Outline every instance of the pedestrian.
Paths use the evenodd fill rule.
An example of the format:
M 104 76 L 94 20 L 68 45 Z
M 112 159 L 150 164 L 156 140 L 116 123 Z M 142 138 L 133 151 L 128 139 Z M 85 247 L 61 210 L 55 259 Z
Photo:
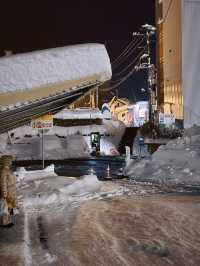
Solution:
M 16 207 L 16 178 L 12 172 L 11 167 L 13 158 L 14 157 L 5 155 L 0 158 L 0 194 L 1 206 L 0 221 L 1 225 L 6 225 L 13 224 L 14 207 L 15 209 Z

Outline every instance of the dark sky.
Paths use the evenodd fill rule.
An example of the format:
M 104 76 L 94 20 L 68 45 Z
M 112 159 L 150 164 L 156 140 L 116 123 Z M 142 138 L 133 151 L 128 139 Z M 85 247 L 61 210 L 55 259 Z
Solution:
M 96 42 L 105 43 L 109 53 L 111 60 L 118 56 L 123 49 L 131 40 L 133 31 L 138 31 L 141 25 L 147 23 L 154 24 L 154 4 L 155 0 L 103 0 L 101 1 L 89 0 L 15 0 L 5 0 L 0 2 L 0 8 L 1 12 L 0 17 L 0 54 L 2 55 L 4 49 L 11 50 L 15 53 L 18 53 L 73 44 L 91 42 Z

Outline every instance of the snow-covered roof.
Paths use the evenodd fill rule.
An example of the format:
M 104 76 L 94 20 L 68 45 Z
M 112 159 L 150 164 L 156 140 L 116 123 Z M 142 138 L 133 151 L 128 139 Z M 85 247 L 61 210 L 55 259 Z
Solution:
M 95 76 L 96 81 L 103 82 L 110 79 L 112 74 L 110 60 L 104 44 L 82 44 L 80 45 L 76 45 L 59 48 L 56 48 L 39 51 L 2 57 L 0 59 L 0 94 L 10 92 L 14 92 L 18 90 L 30 90 L 34 88 L 45 86 L 51 84 L 68 81 L 84 79 Z
M 65 109 L 54 115 L 54 118 L 65 120 L 66 119 L 102 119 L 102 113 L 98 110 L 100 109 L 92 109 L 86 108 L 88 109 Z

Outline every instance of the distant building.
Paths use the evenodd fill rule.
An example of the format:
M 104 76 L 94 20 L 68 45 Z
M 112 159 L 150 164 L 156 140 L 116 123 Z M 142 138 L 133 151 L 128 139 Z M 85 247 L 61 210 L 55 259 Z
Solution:
M 199 78 L 200 60 L 200 51 L 199 47 L 200 39 L 200 0 L 156 0 L 156 16 L 157 38 L 157 59 L 158 81 L 158 103 L 160 110 L 167 114 L 173 113 L 176 119 L 184 119 L 184 127 L 189 127 L 195 124 L 200 125 L 200 107 L 199 103 L 200 95 L 200 82 Z
M 127 118 L 128 124 L 126 124 L 130 127 L 139 127 L 148 122 L 149 120 L 149 105 L 148 101 L 139 101 L 132 105 L 129 105 L 128 110 Z
M 114 120 L 118 120 L 124 122 L 126 125 L 126 115 L 128 112 L 128 107 L 129 103 L 128 99 L 125 99 L 117 98 L 115 95 L 108 105 L 110 110 L 111 115 L 113 119 Z
M 147 101 L 140 101 L 134 104 L 129 104 L 131 103 L 127 100 L 129 99 L 125 99 L 117 98 L 115 95 L 108 105 L 109 109 L 113 120 L 118 120 L 123 122 L 126 126 L 127 127 L 139 127 L 143 125 L 144 123 L 148 122 L 149 112 L 149 105 Z

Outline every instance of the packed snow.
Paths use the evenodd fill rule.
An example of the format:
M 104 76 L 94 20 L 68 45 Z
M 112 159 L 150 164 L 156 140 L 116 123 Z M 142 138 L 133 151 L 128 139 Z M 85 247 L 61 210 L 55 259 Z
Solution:
M 160 146 L 157 151 L 153 154 L 151 159 L 135 160 L 130 160 L 124 171 L 126 175 L 127 175 L 137 180 L 155 182 L 160 184 L 169 185 L 186 185 L 199 186 L 200 184 L 200 127 L 195 126 L 189 130 L 185 131 L 184 137 L 173 140 L 168 142 L 167 145 Z
M 0 93 L 11 92 L 18 90 L 25 90 L 49 84 L 67 81 L 81 79 L 93 76 L 96 76 L 99 81 L 103 82 L 110 79 L 112 74 L 110 60 L 105 47 L 103 44 L 80 44 L 82 45 L 77 45 L 38 51 L 2 57 L 0 59 Z

